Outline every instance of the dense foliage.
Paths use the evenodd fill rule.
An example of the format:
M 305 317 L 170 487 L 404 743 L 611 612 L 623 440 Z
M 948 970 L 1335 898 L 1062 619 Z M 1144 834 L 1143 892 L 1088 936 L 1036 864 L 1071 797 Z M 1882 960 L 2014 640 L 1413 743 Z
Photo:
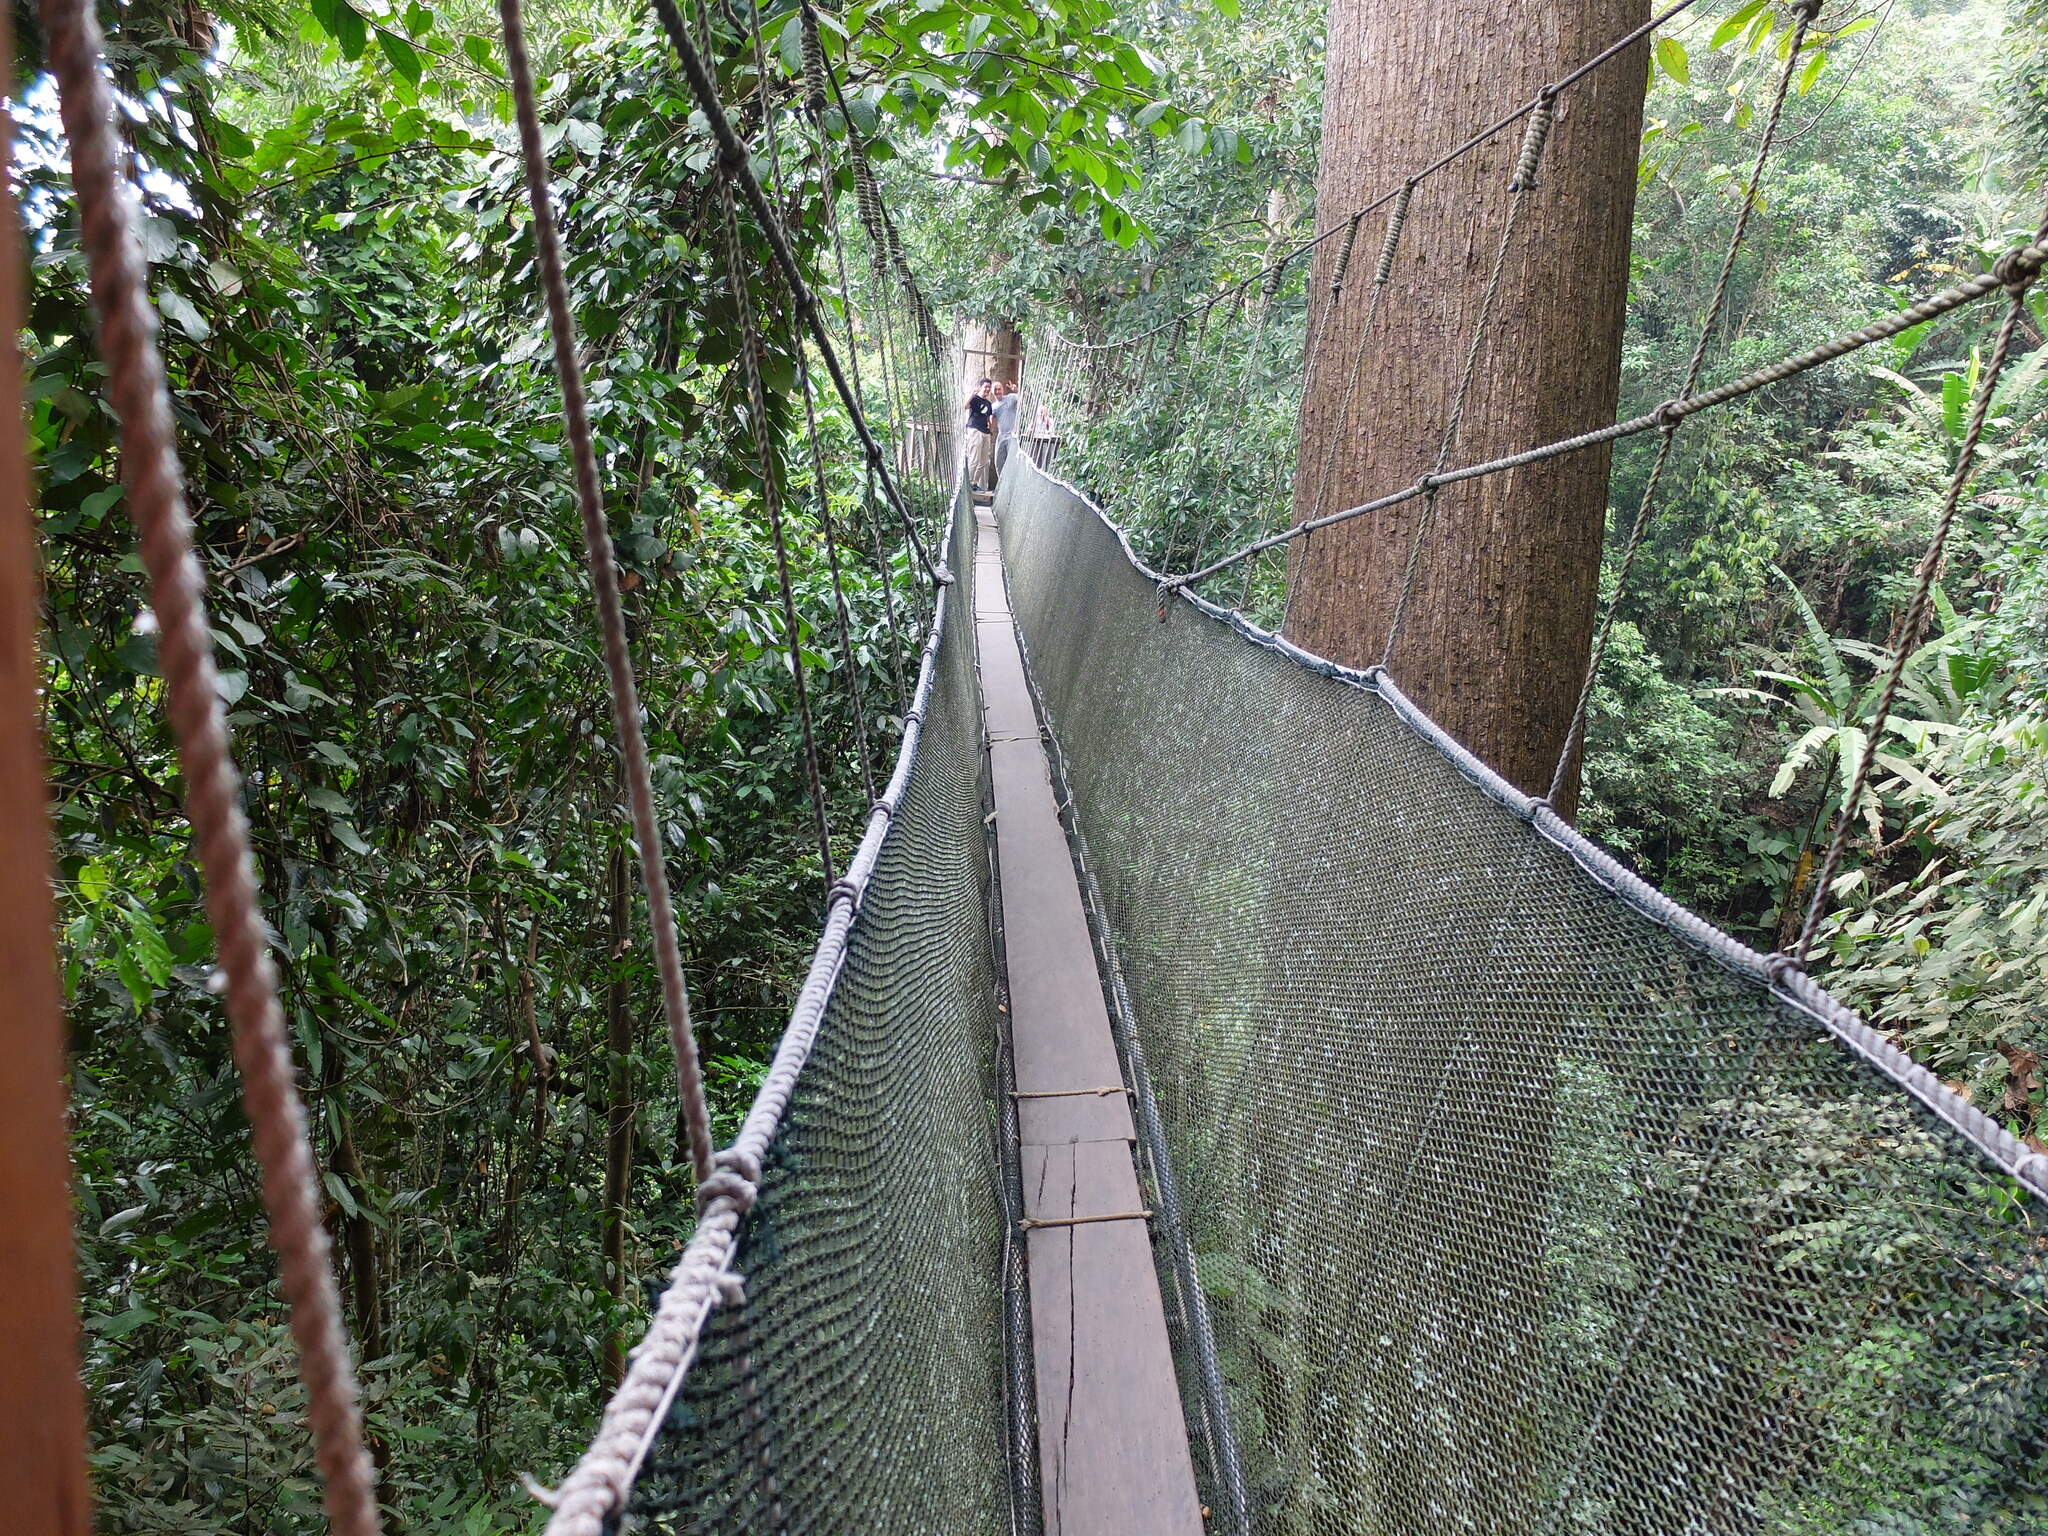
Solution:
M 655 984 L 642 950 L 505 91 L 484 8 L 318 1 L 106 9 L 247 797 L 394 1529 L 483 1535 L 529 1527 L 516 1473 L 554 1474 L 575 1450 L 660 1260 L 687 1234 Z M 1686 430 L 1594 702 L 1585 825 L 1649 876 L 1766 949 L 1808 899 L 1817 844 L 1855 820 L 1827 980 L 2016 1131 L 2038 1138 L 2048 1015 L 2048 312 L 2038 297 L 1945 575 L 1940 633 L 1916 655 L 1875 794 L 1841 802 L 1980 363 L 1988 308 L 1902 338 Z M 771 545 L 736 343 L 741 303 L 760 314 L 795 590 L 838 857 L 858 833 L 868 775 L 885 772 L 927 607 L 900 530 L 880 514 L 834 397 L 756 262 L 744 293 L 731 282 L 703 122 L 655 30 L 604 0 L 537 16 L 555 170 L 704 1049 L 729 1124 L 779 1029 L 822 899 Z M 83 1276 L 100 1522 L 107 1531 L 288 1532 L 313 1528 L 314 1498 L 35 33 L 19 18 L 24 205 L 31 231 L 30 426 L 38 459 Z M 1323 7 L 887 0 L 818 13 L 843 94 L 807 103 L 797 8 L 708 8 L 728 97 L 820 288 L 838 302 L 876 418 L 903 427 L 952 379 L 922 352 L 896 238 L 940 320 L 1008 315 L 1090 340 L 1131 334 L 1225 290 L 1312 230 Z M 2042 7 L 2033 0 L 1897 0 L 1826 18 L 1802 70 L 1709 382 L 1982 269 L 2038 218 L 2048 139 Z M 1305 308 L 1300 264 L 1193 328 L 1154 368 L 1089 381 L 1129 429 L 1079 469 L 1175 564 L 1275 523 L 1291 470 Z M 1708 0 L 1655 49 L 1634 254 L 1624 406 L 1645 409 L 1683 372 L 1775 67 L 1783 17 L 1766 4 Z M 1641 444 L 1617 456 L 1614 504 L 1630 511 L 1647 469 Z M 820 510 L 830 509 L 850 633 L 842 638 Z M 1283 597 L 1276 564 L 1244 592 L 1269 619 Z M 821 487 L 805 429 L 807 395 L 821 418 Z
M 515 1474 L 556 1474 L 584 1439 L 627 1328 L 690 1219 L 663 1028 L 639 919 L 504 84 L 486 14 L 319 0 L 310 9 L 129 6 L 103 14 L 146 212 L 143 221 L 246 797 L 393 1529 L 476 1533 L 527 1527 L 537 1514 Z M 657 31 L 630 11 L 542 12 L 548 134 L 700 1035 L 727 1128 L 749 1097 L 802 970 L 824 894 L 739 343 L 742 303 L 765 329 L 770 441 L 840 862 L 894 747 L 930 601 L 851 446 L 846 414 L 795 339 L 749 223 L 745 290 L 729 276 L 709 136 Z M 311 1530 L 318 1498 L 217 997 L 132 533 L 125 520 L 61 141 L 24 15 L 24 200 L 32 242 L 29 386 L 47 566 L 48 708 L 77 1115 L 81 1266 L 102 1527 L 187 1533 Z M 892 431 L 931 411 L 935 370 L 905 288 L 877 265 L 887 228 L 853 213 L 854 163 L 954 137 L 953 163 L 1122 230 L 1113 112 L 1143 109 L 1147 68 L 1093 0 L 1050 11 L 970 4 L 818 13 L 840 88 L 821 116 L 806 109 L 797 8 L 711 17 L 721 83 L 748 133 L 777 144 L 764 172 L 816 286 L 837 294 L 876 422 Z M 818 492 L 829 494 L 848 628 L 841 630 Z M 941 487 L 912 486 L 928 536 Z

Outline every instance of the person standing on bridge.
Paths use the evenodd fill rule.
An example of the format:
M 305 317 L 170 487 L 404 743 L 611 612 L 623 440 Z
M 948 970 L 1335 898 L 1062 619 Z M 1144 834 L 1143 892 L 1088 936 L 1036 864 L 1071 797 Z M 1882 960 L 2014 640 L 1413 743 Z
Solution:
M 993 453 L 994 445 L 992 379 L 983 376 L 966 404 L 966 425 L 970 435 L 967 440 L 968 474 L 971 487 L 975 492 L 993 488 Z
M 1019 396 L 1013 387 L 998 380 L 994 386 L 993 414 L 996 430 L 994 461 L 995 477 L 999 480 L 1007 460 L 1016 443 Z

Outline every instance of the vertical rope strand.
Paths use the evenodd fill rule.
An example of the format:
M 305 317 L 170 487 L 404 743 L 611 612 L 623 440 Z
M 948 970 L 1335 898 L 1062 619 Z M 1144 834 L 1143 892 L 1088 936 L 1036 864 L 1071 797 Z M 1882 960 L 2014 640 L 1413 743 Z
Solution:
M 1677 398 L 1689 397 L 1696 386 L 1713 330 L 1725 306 L 1733 272 L 1771 154 L 1792 79 L 1809 28 L 1821 8 L 1821 0 L 1804 0 L 1796 9 L 1796 25 L 1730 239 Z M 1629 577 L 1648 528 L 1655 498 L 1671 454 L 1678 422 L 1666 423 L 1616 575 L 1616 584 L 1590 654 L 1588 666 L 1545 798 L 1556 801 L 1577 748 Z
M 1337 415 L 1331 428 L 1313 498 L 1301 521 L 1313 522 L 1321 513 L 1331 477 L 1338 446 L 1348 432 L 1357 389 L 1382 296 L 1390 278 L 1417 184 L 1411 180 L 1402 186 L 1390 211 L 1377 267 Z M 1326 317 L 1338 306 L 1357 221 L 1354 217 L 1334 275 Z M 1280 627 L 1285 633 L 1298 583 L 1290 579 L 1286 583 Z M 1305 534 L 1294 556 L 1297 571 L 1308 556 L 1310 535 Z
M 173 422 L 129 188 L 118 164 L 111 95 L 100 67 L 104 42 L 91 0 L 41 0 L 39 11 L 59 95 L 110 400 L 119 421 L 121 469 L 158 627 L 160 672 L 186 790 L 185 807 L 206 889 L 206 903 L 268 1223 L 299 1361 L 327 1517 L 336 1536 L 378 1536 L 380 1521 L 370 1460 L 365 1452 L 354 1375 L 320 1210 L 316 1171 L 280 1004 L 213 658 L 201 569 L 194 554 Z
M 1443 431 L 1438 456 L 1428 478 L 1443 473 L 1458 436 L 1503 279 L 1505 265 L 1528 193 L 1536 188 L 1538 165 L 1554 120 L 1554 100 L 1547 86 L 1531 115 L 1509 188 L 1510 200 L 1494 262 L 1475 325 L 1457 392 Z M 1431 485 L 1417 520 L 1380 665 L 1389 670 L 1419 573 L 1420 561 L 1434 518 L 1438 497 Z M 1382 269 L 1390 267 L 1389 259 L 1383 255 Z
M 1793 958 L 1803 967 L 1821 922 L 1831 903 L 1832 887 L 1863 794 L 1880 749 L 1883 734 L 1909 659 L 1918 645 L 1962 493 L 1969 480 L 1995 387 L 2007 360 L 2014 335 L 2023 316 L 2031 275 L 2020 275 L 2009 286 L 2010 302 L 1981 378 L 1966 432 L 1929 544 L 1917 569 L 1915 590 L 1909 602 L 1878 703 L 1865 729 L 1865 742 L 1818 877 Z M 2048 241 L 2048 221 L 2044 221 L 2035 243 Z
M 828 890 L 835 880 L 828 814 L 810 710 L 799 624 L 795 608 L 762 374 L 762 340 L 753 310 L 730 179 L 721 163 L 720 187 L 726 249 L 727 275 L 741 321 L 741 354 L 762 485 L 762 498 L 769 522 L 776 561 L 779 596 L 797 706 L 803 755 L 824 882 Z
M 713 1175 L 714 1148 L 672 904 L 610 534 L 604 506 L 564 266 L 556 228 L 520 0 L 498 0 L 533 223 L 536 254 L 546 302 L 591 584 L 599 616 L 614 728 L 620 749 L 667 1024 L 675 1057 L 678 1088 L 695 1175 L 700 1183 Z
M 840 640 L 847 671 L 847 687 L 853 718 L 856 752 L 866 800 L 872 805 L 876 793 L 865 723 L 865 707 L 849 611 L 844 592 L 831 511 L 829 483 L 824 468 L 807 358 L 799 339 L 799 371 L 802 383 L 807 433 L 821 528 L 826 549 Z

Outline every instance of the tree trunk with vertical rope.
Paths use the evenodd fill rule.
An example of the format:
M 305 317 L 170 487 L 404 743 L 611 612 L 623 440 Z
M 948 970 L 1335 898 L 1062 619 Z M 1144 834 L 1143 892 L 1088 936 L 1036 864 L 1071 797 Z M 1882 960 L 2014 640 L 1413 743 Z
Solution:
M 1461 742 L 1528 793 L 1546 792 L 1590 654 L 1606 510 L 1609 452 L 1601 448 L 1443 490 L 1389 668 L 1396 682 Z M 1536 187 L 1527 198 L 1450 464 L 1495 457 L 1611 422 L 1616 403 L 1648 42 L 1564 91 Z M 1521 137 L 1520 124 L 1420 184 L 1373 328 L 1347 423 L 1339 420 L 1385 228 L 1384 209 L 1362 223 L 1347 283 L 1307 376 L 1294 509 L 1296 523 L 1408 487 L 1435 466 L 1494 259 Z M 1318 228 L 1326 229 L 1648 20 L 1648 0 L 1511 0 L 1478 9 L 1336 0 L 1331 9 L 1318 198 Z M 1360 667 L 1381 661 L 1423 503 L 1420 498 L 1311 535 L 1290 554 L 1288 637 L 1314 652 Z M 1312 292 L 1325 303 L 1341 236 L 1318 248 Z M 1577 804 L 1576 764 L 1556 807 L 1569 816 Z M 1337 438 L 1326 491 L 1316 496 L 1332 434 Z

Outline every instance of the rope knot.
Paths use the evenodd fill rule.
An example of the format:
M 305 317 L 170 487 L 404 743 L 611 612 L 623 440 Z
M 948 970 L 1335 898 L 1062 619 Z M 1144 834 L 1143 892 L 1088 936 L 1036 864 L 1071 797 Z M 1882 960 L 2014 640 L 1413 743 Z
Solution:
M 1509 185 L 1510 192 L 1522 192 L 1537 188 L 1537 169 L 1555 119 L 1554 88 L 1546 85 L 1540 93 L 1531 113 L 1514 173 Z
M 1650 417 L 1660 429 L 1667 433 L 1674 432 L 1684 419 L 1683 400 L 1674 398 L 1667 400 L 1656 407 Z
M 2009 293 L 2018 294 L 2025 291 L 2037 278 L 2048 255 L 2048 248 L 2038 244 L 2016 247 L 2004 253 L 1993 265 L 1992 272 Z
M 715 1171 L 698 1186 L 696 1193 L 696 1207 L 700 1218 L 714 1199 L 722 1197 L 732 1200 L 742 1215 L 751 1210 L 757 1199 L 761 1169 L 758 1157 L 736 1146 L 717 1153 L 714 1159 Z
M 722 147 L 717 157 L 717 163 L 722 173 L 729 178 L 736 177 L 746 163 L 747 158 L 745 146 L 736 140 L 731 147 Z
M 1399 191 L 1391 211 L 1374 280 L 1376 285 L 1385 285 L 1390 279 L 1398 247 L 1416 185 L 1415 180 L 1409 179 Z
M 1790 9 L 1794 16 L 1810 26 L 1823 8 L 1824 0 L 1795 0 Z
M 862 888 L 847 878 L 841 878 L 834 883 L 828 892 L 826 909 L 828 913 L 835 903 L 843 901 L 856 910 L 858 909 Z
M 1763 968 L 1770 981 L 1776 986 L 1788 986 L 1793 979 L 1804 979 L 1807 974 L 1805 965 L 1795 956 L 1781 952 L 1774 952 L 1763 957 Z

